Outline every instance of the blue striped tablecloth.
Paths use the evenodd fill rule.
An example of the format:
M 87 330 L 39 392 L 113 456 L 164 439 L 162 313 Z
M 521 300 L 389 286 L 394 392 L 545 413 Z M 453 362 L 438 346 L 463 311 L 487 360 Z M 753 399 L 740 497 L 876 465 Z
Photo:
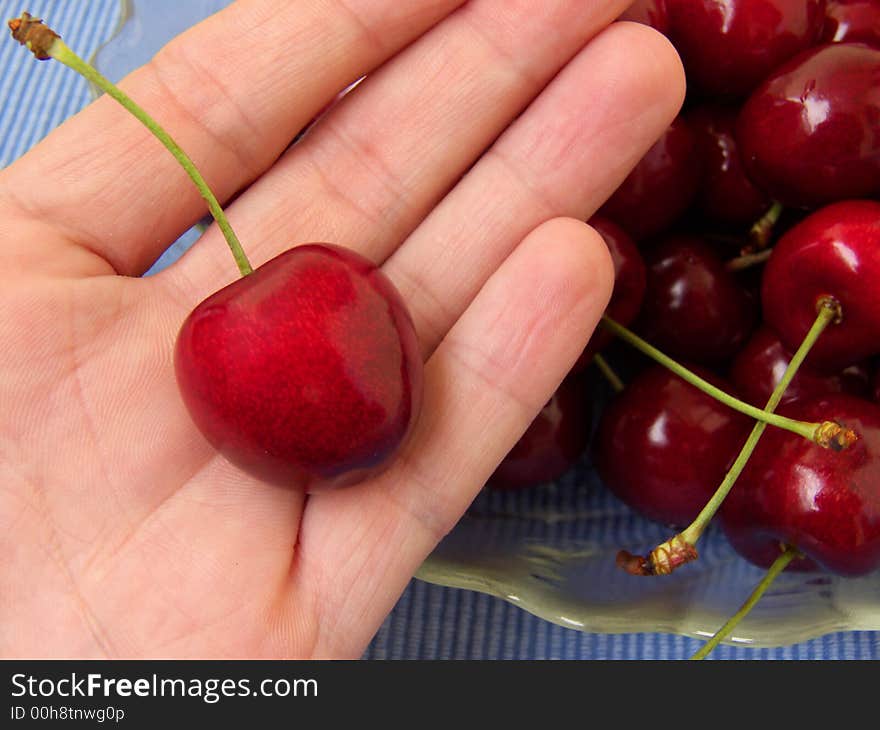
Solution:
M 685 659 L 703 643 L 697 640 L 665 634 L 594 634 L 568 629 L 542 620 L 503 600 L 470 591 L 445 588 L 413 579 L 365 652 L 364 659 Z M 14 42 L 0 42 L 0 169 L 21 155 L 56 126 L 87 104 L 91 97 L 86 83 L 58 64 L 38 64 Z M 115 32 L 121 15 L 121 0 L 0 0 L 0 18 L 16 17 L 25 7 L 35 15 L 50 18 L 76 52 L 87 58 Z M 772 660 L 777 659 L 880 659 L 880 632 L 839 632 L 787 647 L 773 649 L 721 646 L 711 655 L 712 659 Z M 43 100 L 40 104 L 18 103 L 25 87 L 29 97 Z M 181 7 L 197 0 L 180 0 Z

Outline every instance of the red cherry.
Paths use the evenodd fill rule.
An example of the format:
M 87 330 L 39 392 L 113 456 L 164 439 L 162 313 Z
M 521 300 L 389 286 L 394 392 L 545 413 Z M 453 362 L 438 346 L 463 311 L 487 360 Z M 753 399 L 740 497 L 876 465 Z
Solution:
M 832 43 L 803 53 L 775 72 L 751 95 L 741 110 L 736 132 L 744 165 L 753 182 L 785 205 L 809 208 L 848 198 L 871 197 L 880 194 L 880 50 L 857 44 Z
M 588 222 L 603 238 L 608 246 L 614 267 L 615 277 L 613 291 L 606 309 L 608 315 L 622 325 L 627 326 L 633 321 L 640 311 L 644 297 L 646 282 L 646 267 L 641 253 L 629 235 L 620 227 L 606 218 L 595 216 Z M 605 348 L 613 339 L 613 335 L 600 326 L 595 331 L 582 354 L 572 368 L 572 372 L 581 372 L 587 367 L 595 354 Z
M 781 379 L 792 358 L 792 353 L 783 345 L 775 331 L 766 326 L 761 326 L 732 361 L 729 377 L 744 401 L 763 408 Z M 863 363 L 831 375 L 816 373 L 805 367 L 801 366 L 783 394 L 780 404 L 831 393 L 843 392 L 858 397 L 868 396 L 869 370 Z
M 182 326 L 176 343 L 175 364 L 181 394 L 197 426 L 214 446 L 233 463 L 267 481 L 312 490 L 351 483 L 382 470 L 409 433 L 421 406 L 422 362 L 413 325 L 400 295 L 381 271 L 360 255 L 335 245 L 311 244 L 293 248 L 207 298 L 194 309 Z
M 696 91 L 716 99 L 737 99 L 748 95 L 764 78 L 785 61 L 816 43 L 822 30 L 825 0 L 668 0 L 670 20 L 670 37 L 682 58 L 690 87 Z
M 825 19 L 822 37 L 822 42 L 857 42 L 880 47 L 880 4 L 875 0 L 828 0 L 825 15 Z
M 668 33 L 669 21 L 667 5 L 667 0 L 635 0 L 619 18 L 621 20 L 636 22 L 651 26 L 660 32 L 664 34 Z
M 701 172 L 701 163 L 694 134 L 685 118 L 679 115 L 643 157 L 619 187 L 600 209 L 598 214 L 611 219 L 637 240 L 662 232 L 678 219 L 691 204 L 699 187 Z
M 810 351 L 807 362 L 832 372 L 880 353 L 880 291 L 876 284 L 880 276 L 880 202 L 856 200 L 831 204 L 816 211 L 788 230 L 777 242 L 763 272 L 761 299 L 765 321 L 777 331 L 786 347 L 793 351 L 798 347 L 816 318 L 818 302 L 824 297 L 836 298 L 842 308 L 842 321 L 827 328 Z
M 642 372 L 603 411 L 596 436 L 594 460 L 600 479 L 624 502 L 649 519 L 673 526 L 686 526 L 696 517 L 720 483 L 745 441 L 752 423 L 749 419 L 702 392 L 661 366 L 655 365 Z M 690 368 L 725 391 L 733 392 L 732 386 L 698 366 Z
M 868 401 L 834 393 L 818 399 L 798 401 L 780 410 L 784 415 L 809 421 L 834 420 L 856 431 L 859 439 L 842 451 L 824 449 L 801 437 L 777 428 L 767 429 L 719 513 L 724 532 L 732 545 L 738 552 L 759 566 L 768 567 L 779 554 L 779 544 L 792 545 L 808 558 L 794 561 L 789 568 L 810 569 L 820 568 L 844 575 L 862 575 L 880 568 L 880 407 Z
M 646 340 L 671 356 L 704 364 L 718 364 L 733 356 L 746 342 L 755 324 L 757 316 L 755 302 L 734 274 L 730 272 L 714 249 L 700 237 L 687 234 L 666 235 L 644 254 L 648 270 L 646 291 L 641 313 L 635 327 Z
M 771 199 L 751 182 L 745 172 L 735 137 L 736 120 L 739 112 L 738 108 L 704 104 L 689 110 L 687 117 L 697 137 L 699 153 L 703 161 L 703 176 L 701 188 L 697 196 L 697 209 L 710 221 L 731 225 L 750 226 L 766 212 L 772 203 Z
M 562 382 L 551 398 L 512 449 L 505 457 L 487 482 L 487 488 L 502 490 L 517 490 L 556 480 L 575 465 L 588 447 L 592 422 L 592 404 L 585 379 L 581 377 L 570 377 Z

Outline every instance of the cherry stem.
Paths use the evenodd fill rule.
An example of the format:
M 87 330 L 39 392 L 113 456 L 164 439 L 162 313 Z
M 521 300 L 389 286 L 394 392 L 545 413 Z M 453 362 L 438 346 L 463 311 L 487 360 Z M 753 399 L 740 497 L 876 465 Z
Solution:
M 616 393 L 622 392 L 625 388 L 625 384 L 601 354 L 597 353 L 593 356 L 593 362 L 602 374 L 610 384 L 613 389 Z
M 816 318 L 785 370 L 763 408 L 768 414 L 774 411 L 815 343 L 830 324 L 840 320 L 840 306 L 837 301 L 825 296 L 819 302 Z M 739 454 L 718 488 L 691 524 L 681 533 L 683 538 L 694 546 L 728 494 L 748 461 L 767 425 L 759 421 L 754 426 Z
M 175 141 L 155 120 L 120 89 L 69 48 L 54 31 L 46 27 L 40 19 L 34 18 L 28 13 L 22 13 L 21 17 L 7 22 L 14 37 L 29 48 L 38 59 L 53 58 L 78 73 L 118 102 L 147 128 L 177 160 L 197 187 L 225 238 L 242 276 L 252 273 L 253 269 L 221 206 L 194 163 Z
M 765 412 L 772 413 L 778 406 L 784 394 L 812 347 L 827 327 L 840 319 L 840 306 L 834 299 L 824 298 L 819 303 L 816 319 L 786 368 L 779 382 L 772 392 L 765 406 Z M 727 495 L 749 459 L 766 427 L 766 423 L 758 422 L 754 426 L 740 453 L 713 496 L 692 523 L 681 534 L 688 543 L 694 546 Z
M 800 557 L 800 553 L 794 547 L 787 547 L 776 559 L 745 602 L 706 643 L 689 658 L 693 660 L 702 660 L 727 637 L 731 634 L 733 630 L 748 614 L 755 606 L 766 591 L 779 575 L 790 563 L 795 557 Z
M 725 265 L 728 271 L 735 272 L 745 270 L 754 266 L 762 264 L 768 260 L 773 250 L 772 248 L 764 248 L 766 249 L 753 253 L 747 253 L 728 260 Z
M 715 492 L 691 524 L 681 532 L 658 546 L 646 557 L 634 556 L 623 550 L 618 557 L 618 565 L 628 572 L 637 575 L 667 575 L 682 565 L 697 559 L 696 544 L 706 529 L 745 467 L 767 425 L 765 421 L 758 421 L 754 426 L 739 454 Z M 824 297 L 818 302 L 816 319 L 789 363 L 783 375 L 767 402 L 764 413 L 772 414 L 807 355 L 821 334 L 830 324 L 840 321 L 841 309 L 837 301 L 829 297 Z M 840 450 L 849 446 L 857 437 L 851 430 L 845 429 L 838 424 L 828 421 L 819 425 L 812 440 L 824 448 Z
M 749 234 L 750 243 L 743 252 L 744 253 L 763 250 L 768 246 L 771 239 L 773 230 L 783 211 L 783 205 L 778 202 L 774 202 L 768 210 L 754 223 L 750 229 Z
M 669 357 L 628 329 L 604 314 L 600 321 L 603 326 L 644 354 L 673 372 L 684 380 L 708 395 L 718 400 L 733 409 L 761 422 L 781 428 L 820 444 L 820 434 L 824 424 L 800 421 L 777 415 L 740 400 L 707 381 Z

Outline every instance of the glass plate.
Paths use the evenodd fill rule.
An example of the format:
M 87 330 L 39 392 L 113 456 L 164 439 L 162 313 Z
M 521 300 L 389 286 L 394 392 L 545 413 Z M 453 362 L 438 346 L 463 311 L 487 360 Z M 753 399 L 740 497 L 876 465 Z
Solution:
M 664 578 L 639 578 L 626 575 L 614 566 L 618 548 L 642 554 L 670 536 L 667 529 L 640 518 L 603 488 L 587 458 L 557 482 L 519 493 L 481 493 L 455 529 L 446 537 L 417 573 L 418 578 L 435 584 L 483 592 L 503 598 L 544 619 L 569 628 L 602 633 L 665 632 L 689 636 L 710 636 L 747 597 L 764 573 L 737 556 L 718 532 L 710 530 L 700 543 L 701 559 Z M 880 575 L 848 580 L 831 575 L 783 573 L 737 630 L 728 642 L 770 647 L 791 644 L 841 630 L 880 630 Z M 123 19 L 115 36 L 96 53 L 94 61 L 102 72 L 115 81 L 146 61 L 170 38 L 228 4 L 230 0 L 123 0 Z M 156 266 L 166 265 L 197 237 L 188 234 Z

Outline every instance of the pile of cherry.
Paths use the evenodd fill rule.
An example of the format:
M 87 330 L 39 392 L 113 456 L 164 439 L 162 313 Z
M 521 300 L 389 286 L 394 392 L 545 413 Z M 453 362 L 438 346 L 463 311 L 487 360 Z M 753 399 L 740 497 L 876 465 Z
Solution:
M 671 40 L 682 58 L 689 90 L 681 113 L 591 221 L 606 240 L 615 263 L 616 283 L 606 315 L 728 394 L 763 409 L 825 302 L 839 308 L 784 392 L 775 412 L 802 422 L 836 422 L 852 430 L 857 439 L 845 448 L 825 448 L 796 433 L 768 425 L 715 516 L 735 551 L 756 565 L 770 567 L 787 547 L 798 551 L 787 568 L 861 576 L 880 566 L 880 0 L 637 0 L 625 17 L 655 26 Z M 561 387 L 493 476 L 486 488 L 521 489 L 556 479 L 589 452 L 603 483 L 639 514 L 677 530 L 692 524 L 735 463 L 756 421 L 697 388 L 601 327 Z M 610 402 L 595 414 L 585 382 L 603 372 L 616 387 Z M 643 575 L 652 571 L 640 561 L 621 565 Z

